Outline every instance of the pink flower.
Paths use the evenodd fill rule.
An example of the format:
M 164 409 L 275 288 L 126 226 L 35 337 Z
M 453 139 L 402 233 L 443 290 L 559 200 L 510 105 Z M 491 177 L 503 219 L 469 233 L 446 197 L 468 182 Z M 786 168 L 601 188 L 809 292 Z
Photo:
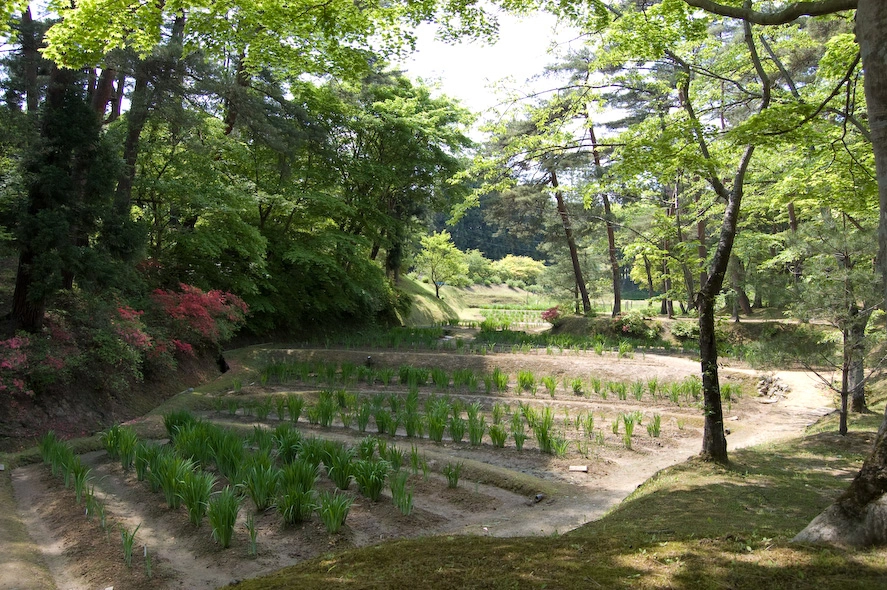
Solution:
M 173 339 L 172 342 L 178 351 L 185 354 L 193 356 L 194 353 L 193 346 L 190 344 L 177 339 Z
M 55 370 L 60 371 L 64 369 L 65 364 L 63 360 L 52 356 L 46 356 L 46 362 L 51 368 Z

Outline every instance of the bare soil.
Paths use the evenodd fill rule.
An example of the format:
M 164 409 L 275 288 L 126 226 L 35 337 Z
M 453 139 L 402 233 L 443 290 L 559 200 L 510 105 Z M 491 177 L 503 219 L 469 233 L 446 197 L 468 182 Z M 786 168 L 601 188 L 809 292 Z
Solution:
M 100 451 L 82 457 L 91 465 L 96 494 L 105 499 L 111 531 L 109 535 L 74 502 L 74 495 L 42 465 L 23 466 L 11 473 L 18 518 L 30 535 L 30 546 L 0 561 L 0 588 L 47 588 L 47 577 L 61 590 L 171 588 L 212 589 L 344 548 L 373 544 L 396 538 L 436 534 L 468 534 L 502 536 L 548 535 L 569 530 L 601 516 L 657 471 L 698 453 L 701 437 L 701 410 L 692 404 L 672 402 L 645 394 L 642 400 L 576 396 L 562 385 L 552 399 L 541 386 L 536 393 L 516 392 L 514 382 L 507 393 L 493 397 L 477 392 L 452 393 L 470 401 L 481 400 L 488 411 L 494 401 L 508 403 L 514 412 L 519 402 L 551 406 L 562 429 L 564 417 L 591 411 L 604 443 L 592 441 L 582 454 L 574 443 L 564 459 L 539 452 L 531 437 L 522 451 L 516 451 L 510 438 L 503 450 L 494 448 L 487 437 L 481 447 L 445 441 L 439 444 L 400 436 L 389 441 L 407 449 L 413 444 L 427 457 L 431 470 L 426 479 L 421 472 L 410 477 L 416 509 L 408 516 L 401 515 L 387 495 L 374 504 L 351 489 L 355 501 L 342 532 L 330 535 L 316 518 L 298 527 L 283 527 L 275 511 L 257 514 L 258 554 L 251 558 L 245 520 L 255 507 L 244 502 L 231 548 L 223 550 L 212 540 L 208 523 L 194 529 L 183 510 L 168 510 L 162 498 Z M 591 353 L 474 355 L 439 353 L 296 350 L 279 352 L 293 357 L 362 362 L 370 353 L 378 366 L 433 366 L 491 371 L 496 366 L 514 376 L 521 370 L 564 378 L 597 376 L 607 380 L 636 381 L 657 378 L 661 384 L 698 374 L 699 363 L 683 358 L 647 355 L 625 358 Z M 831 399 L 809 375 L 790 371 L 775 375 L 790 387 L 787 393 L 762 397 L 755 391 L 756 373 L 747 369 L 723 367 L 721 381 L 743 383 L 745 395 L 725 408 L 731 449 L 774 440 L 798 433 L 835 407 Z M 631 450 L 610 429 L 618 414 L 637 410 L 644 412 L 644 423 L 635 430 Z M 324 429 L 299 423 L 305 434 L 356 441 L 366 434 L 337 425 Z M 464 461 L 465 473 L 456 489 L 448 488 L 439 470 L 449 461 Z M 123 564 L 120 526 L 136 532 L 136 551 L 131 568 Z M 248 426 L 257 422 L 255 417 L 207 412 L 205 418 Z M 266 395 L 294 389 L 271 389 L 248 383 L 237 395 Z M 657 438 L 649 437 L 644 427 L 655 413 L 662 416 L 662 434 Z M 581 438 L 574 425 L 566 431 L 573 439 Z M 151 562 L 151 578 L 147 573 L 145 546 Z M 376 386 L 365 393 L 395 390 Z M 573 471 L 570 467 L 587 468 L 587 472 Z M 324 477 L 318 486 L 331 486 Z

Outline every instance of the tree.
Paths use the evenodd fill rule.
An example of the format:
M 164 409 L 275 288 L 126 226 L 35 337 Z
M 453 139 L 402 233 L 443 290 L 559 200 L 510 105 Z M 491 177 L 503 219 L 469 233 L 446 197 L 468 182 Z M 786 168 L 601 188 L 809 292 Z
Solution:
M 808 252 L 805 257 L 804 276 L 799 298 L 792 307 L 803 316 L 824 319 L 840 331 L 842 353 L 841 358 L 836 364 L 841 376 L 840 385 L 835 387 L 828 378 L 824 378 L 828 386 L 836 390 L 841 399 L 839 431 L 843 436 L 848 430 L 847 415 L 851 398 L 858 412 L 864 408 L 864 388 L 865 382 L 864 361 L 869 344 L 865 328 L 874 309 L 871 303 L 877 292 L 876 284 L 872 280 L 872 262 L 875 256 L 875 244 L 873 227 L 867 228 L 845 213 L 836 214 L 824 208 L 816 221 L 805 224 L 803 230 Z
M 879 197 L 878 256 L 882 302 L 887 298 L 887 186 L 887 56 L 882 49 L 887 43 L 887 4 L 878 0 L 820 0 L 793 3 L 773 12 L 754 11 L 748 2 L 741 7 L 726 5 L 709 0 L 683 0 L 689 5 L 715 13 L 764 25 L 775 25 L 791 22 L 803 16 L 819 16 L 856 9 L 856 35 L 865 72 L 865 90 L 872 147 L 874 154 Z M 877 501 L 887 494 L 887 412 L 878 432 L 872 452 L 845 493 L 795 538 L 800 541 L 823 541 L 857 545 L 880 544 L 887 543 L 887 531 L 882 524 L 887 507 Z
M 549 108 L 527 108 L 522 118 L 508 120 L 492 127 L 493 139 L 489 144 L 485 155 L 476 159 L 473 172 L 482 179 L 482 185 L 474 191 L 478 194 L 499 192 L 503 195 L 527 193 L 526 186 L 530 192 L 547 198 L 554 197 L 555 210 L 561 224 L 574 274 L 576 287 L 581 297 L 583 313 L 590 314 L 592 310 L 586 282 L 583 276 L 572 216 L 567 207 L 567 195 L 569 188 L 562 185 L 560 179 L 562 173 L 568 174 L 570 169 L 581 165 L 582 155 L 574 155 L 568 136 L 563 130 L 564 122 L 551 118 Z M 542 187 L 550 187 L 550 192 L 544 191 Z
M 436 298 L 440 298 L 440 286 L 447 282 L 452 281 L 465 275 L 468 270 L 467 265 L 464 260 L 464 254 L 453 245 L 449 232 L 442 231 L 421 238 L 422 249 L 416 259 L 416 268 L 426 272 L 434 285 Z
M 372 243 L 371 258 L 375 259 L 381 249 L 386 251 L 385 270 L 396 278 L 410 234 L 434 211 L 446 210 L 465 195 L 462 185 L 447 182 L 464 167 L 460 153 L 471 144 L 465 133 L 469 117 L 467 112 L 446 97 L 432 97 L 430 89 L 421 84 L 415 84 L 397 72 L 379 71 L 367 76 L 356 85 L 333 84 L 330 89 L 340 98 L 341 118 L 338 125 L 332 128 L 332 140 L 336 147 L 331 164 L 339 177 L 341 203 L 351 212 L 342 222 L 342 231 L 364 237 Z

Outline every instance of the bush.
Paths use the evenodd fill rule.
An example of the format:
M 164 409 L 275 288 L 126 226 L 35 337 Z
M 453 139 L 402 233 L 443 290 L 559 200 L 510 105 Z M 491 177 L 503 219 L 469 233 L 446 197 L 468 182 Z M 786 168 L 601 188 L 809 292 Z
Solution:
M 559 321 L 563 315 L 558 305 L 546 310 L 541 313 L 541 319 L 544 321 L 556 326 L 560 323 Z
M 661 324 L 647 318 L 639 311 L 633 310 L 612 319 L 612 329 L 615 335 L 623 337 L 631 337 L 649 340 L 653 340 L 658 337 L 661 331 Z
M 158 324 L 166 325 L 172 338 L 177 338 L 184 342 L 199 345 L 211 345 L 216 347 L 222 342 L 230 339 L 244 323 L 249 308 L 240 298 L 232 294 L 216 290 L 205 292 L 198 288 L 190 285 L 180 284 L 178 291 L 156 289 L 152 294 L 152 299 L 159 311 Z
M 671 334 L 676 338 L 681 341 L 694 339 L 698 339 L 699 335 L 699 327 L 698 322 L 686 321 L 674 321 L 671 326 Z

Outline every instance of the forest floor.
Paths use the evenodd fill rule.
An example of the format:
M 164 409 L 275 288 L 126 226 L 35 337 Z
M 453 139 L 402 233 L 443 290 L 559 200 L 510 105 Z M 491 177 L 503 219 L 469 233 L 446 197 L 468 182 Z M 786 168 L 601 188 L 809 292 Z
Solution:
M 540 388 L 535 395 L 512 388 L 506 394 L 449 393 L 488 406 L 497 401 L 516 409 L 519 402 L 553 407 L 557 422 L 590 410 L 604 439 L 582 454 L 574 444 L 563 459 L 539 452 L 530 437 L 523 451 L 517 451 L 510 440 L 504 449 L 494 448 L 487 438 L 482 446 L 399 437 L 388 442 L 406 448 L 413 444 L 429 460 L 430 474 L 412 474 L 415 508 L 408 517 L 396 510 L 387 491 L 379 502 L 371 502 L 350 489 L 355 500 L 342 532 L 330 536 L 316 518 L 299 526 L 284 528 L 275 512 L 256 514 L 258 555 L 250 557 L 245 518 L 255 507 L 244 502 L 231 548 L 222 550 L 213 542 L 207 523 L 195 530 L 183 510 L 167 510 L 162 498 L 98 450 L 81 456 L 92 468 L 96 494 L 105 499 L 109 520 L 115 524 L 108 536 L 74 501 L 74 495 L 42 465 L 28 465 L 0 475 L 0 533 L 8 550 L 0 560 L 0 589 L 57 588 L 61 590 L 170 588 L 209 589 L 250 578 L 341 549 L 369 545 L 392 539 L 432 535 L 536 536 L 563 533 L 602 516 L 656 472 L 698 453 L 701 443 L 701 412 L 696 404 L 674 404 L 663 398 L 625 399 L 575 396 L 560 388 L 552 398 Z M 546 354 L 544 350 L 536 353 L 475 355 L 444 353 L 370 351 L 378 366 L 466 368 L 490 372 L 495 366 L 514 376 L 520 370 L 563 378 L 597 376 L 610 381 L 658 380 L 663 384 L 699 374 L 699 363 L 685 358 L 636 354 L 633 358 L 581 353 Z M 809 373 L 782 371 L 770 374 L 788 388 L 761 396 L 756 390 L 759 373 L 745 368 L 723 366 L 721 382 L 743 383 L 745 394 L 724 408 L 731 450 L 796 435 L 834 409 L 832 397 Z M 628 450 L 610 427 L 619 414 L 635 411 L 662 416 L 662 434 L 655 439 L 639 428 Z M 297 358 L 360 362 L 368 351 L 294 350 L 285 353 Z M 355 442 L 366 435 L 338 424 L 325 428 L 298 423 L 304 434 Z M 224 396 L 258 397 L 296 391 L 309 397 L 310 389 L 263 387 L 247 383 L 239 392 L 227 391 Z M 200 414 L 206 419 L 250 429 L 260 422 L 253 416 L 206 411 Z M 123 564 L 119 527 L 136 530 L 136 552 L 130 569 Z M 463 461 L 464 470 L 457 489 L 449 488 L 440 471 L 450 461 Z M 141 432 L 154 432 L 157 440 L 164 437 L 161 416 L 154 415 L 134 420 Z M 367 394 L 393 390 L 374 385 L 353 392 Z M 145 546 L 150 558 L 150 578 L 144 554 Z M 264 422 L 273 428 L 277 421 L 270 418 Z M 319 488 L 331 486 L 324 477 Z

